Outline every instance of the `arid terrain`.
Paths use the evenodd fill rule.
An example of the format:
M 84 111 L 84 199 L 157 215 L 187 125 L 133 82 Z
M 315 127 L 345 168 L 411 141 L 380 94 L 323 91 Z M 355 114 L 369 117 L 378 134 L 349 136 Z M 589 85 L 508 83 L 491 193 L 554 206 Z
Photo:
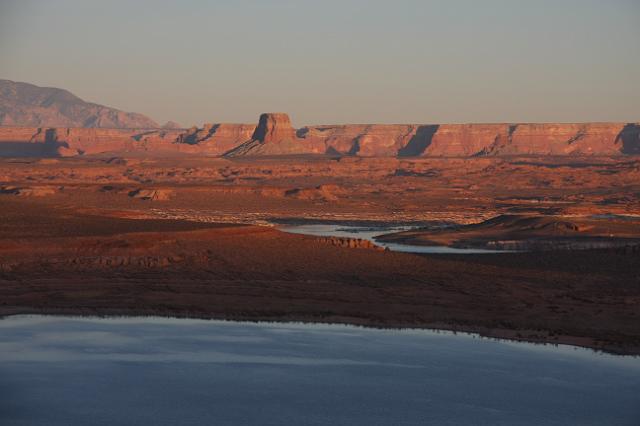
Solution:
M 428 327 L 480 332 L 484 335 L 544 342 L 570 343 L 621 353 L 640 353 L 640 286 L 637 218 L 640 207 L 640 159 L 631 156 L 615 157 L 362 158 L 338 156 L 235 157 L 159 156 L 125 153 L 64 158 L 5 158 L 0 161 L 0 309 L 1 313 L 150 314 L 234 319 L 339 322 L 388 327 Z M 441 235 L 434 244 L 455 244 L 457 240 L 489 241 L 519 238 L 528 242 L 543 237 L 550 245 L 523 252 L 482 255 L 421 255 L 381 251 L 368 242 L 288 234 L 275 229 L 273 223 L 400 223 L 418 226 L 412 239 L 435 240 L 429 233 Z M 607 242 L 588 250 L 552 243 L 577 233 L 579 238 L 593 238 Z M 407 238 L 400 233 L 385 238 Z
M 173 425 L 356 426 L 419 425 L 640 425 L 640 48 L 640 0 L 594 1 L 232 1 L 84 1 L 0 0 L 0 376 L 0 426 Z
M 575 250 L 598 248 L 630 248 L 640 245 L 640 218 L 635 216 L 595 215 L 586 217 L 582 216 L 508 214 L 498 216 L 477 224 L 452 226 L 436 229 L 418 229 L 389 234 L 379 238 L 380 241 L 416 245 L 492 249 L 518 251 L 560 250 L 566 249 Z
M 63 90 L 2 81 L 3 117 L 0 140 L 0 315 L 23 313 L 161 315 L 258 320 L 293 320 L 349 323 L 388 327 L 423 327 L 473 331 L 489 336 L 580 345 L 621 353 L 640 354 L 640 156 L 640 126 L 636 123 L 519 124 L 321 125 L 294 128 L 287 113 L 262 114 L 257 124 L 209 124 L 184 130 L 172 122 L 162 128 L 146 117 L 88 103 Z M 371 240 L 354 237 L 295 235 L 277 228 L 281 225 L 322 224 L 406 227 Z M 493 254 L 416 254 L 384 250 L 381 243 L 491 250 Z

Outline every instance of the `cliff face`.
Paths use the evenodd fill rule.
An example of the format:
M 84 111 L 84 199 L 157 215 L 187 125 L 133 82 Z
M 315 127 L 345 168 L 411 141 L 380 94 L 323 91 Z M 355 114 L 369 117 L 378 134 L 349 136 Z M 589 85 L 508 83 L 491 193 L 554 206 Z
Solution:
M 288 155 L 299 154 L 321 154 L 325 152 L 324 146 L 316 141 L 308 141 L 298 138 L 295 130 L 292 126 L 289 116 L 284 113 L 265 113 L 260 116 L 259 122 L 250 140 L 225 153 L 227 157 L 242 156 Z
M 617 139 L 626 125 L 617 123 L 551 124 L 498 124 L 440 125 L 428 147 L 421 155 L 428 156 L 462 156 L 487 155 L 613 155 L 622 153 Z
M 296 134 L 295 130 L 292 126 L 290 118 L 286 113 L 265 113 L 260 116 L 258 124 L 253 134 L 252 139 L 261 143 L 278 143 L 295 140 L 296 138 Z
M 545 154 L 556 155 L 579 154 L 588 155 L 592 154 L 609 155 L 620 153 L 620 148 L 616 143 L 616 139 L 624 128 L 623 124 L 596 123 L 592 124 L 519 124 L 510 126 L 508 138 L 502 138 L 499 143 L 489 147 L 487 153 L 499 155 L 520 154 Z
M 158 124 L 149 118 L 141 114 L 125 112 L 97 104 L 86 102 L 66 90 L 54 88 L 40 87 L 34 85 L 6 80 L 0 80 L 0 125 L 7 126 L 24 126 L 41 127 L 46 126 L 100 128 L 159 128 Z
M 0 157 L 69 156 L 96 154 L 110 152 L 152 151 L 156 152 L 173 151 L 178 152 L 176 145 L 176 140 L 183 131 L 173 130 L 154 130 L 116 129 L 13 127 L 0 127 Z
M 616 146 L 620 148 L 620 152 L 624 154 L 640 154 L 640 124 L 634 123 L 626 124 L 623 129 L 617 137 L 616 140 Z
M 458 157 L 488 155 L 609 155 L 640 153 L 639 128 L 637 124 L 608 123 L 584 123 L 582 124 L 454 124 L 432 125 L 354 125 L 306 127 L 299 130 L 298 134 L 301 138 L 324 144 L 327 153 L 364 156 L 393 156 Z
M 380 157 L 453 157 L 531 155 L 640 155 L 640 125 L 635 123 L 529 124 L 454 124 L 432 125 L 340 125 L 308 126 L 295 131 L 286 113 L 262 114 L 257 126 L 249 124 L 206 124 L 202 127 L 185 130 L 87 129 L 78 128 L 0 127 L 0 156 L 13 156 L 76 155 L 128 151 L 147 151 L 150 155 L 160 153 L 179 153 L 221 156 L 247 156 L 315 154 Z
M 433 134 L 431 140 L 425 143 L 426 147 L 424 151 L 418 155 L 427 156 L 470 156 L 479 155 L 495 144 L 504 141 L 508 138 L 509 125 L 505 124 L 464 124 L 460 125 L 454 124 L 450 125 L 439 125 Z
M 194 153 L 203 153 L 209 155 L 222 155 L 249 140 L 256 129 L 256 125 L 246 124 L 230 124 L 226 123 L 218 124 L 213 124 L 207 123 L 201 128 L 192 128 L 179 135 L 176 141 L 177 147 L 181 152 Z
M 299 136 L 313 144 L 323 145 L 325 153 L 330 153 L 346 155 L 373 156 L 396 156 L 399 150 L 406 146 L 414 135 L 418 126 L 408 125 L 347 125 L 304 127 L 297 132 Z

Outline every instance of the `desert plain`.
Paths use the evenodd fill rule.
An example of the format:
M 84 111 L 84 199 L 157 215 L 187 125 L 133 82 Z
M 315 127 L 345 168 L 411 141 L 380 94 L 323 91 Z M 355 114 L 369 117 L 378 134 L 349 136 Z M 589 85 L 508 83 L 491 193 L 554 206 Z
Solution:
M 252 146 L 255 155 L 227 155 L 160 150 L 116 148 L 94 153 L 20 155 L 6 153 L 0 161 L 0 315 L 27 313 L 99 315 L 155 315 L 261 321 L 298 321 L 359 324 L 364 326 L 434 328 L 478 333 L 485 336 L 550 343 L 565 343 L 625 354 L 640 354 L 640 159 L 632 155 L 539 154 L 430 156 L 411 155 L 369 156 L 337 152 L 273 154 L 262 147 L 296 145 L 295 134 L 278 135 L 277 123 L 256 126 Z M 411 229 L 382 236 L 379 241 L 493 250 L 490 254 L 418 254 L 384 250 L 374 242 L 356 238 L 322 237 L 282 232 L 281 225 L 311 224 L 404 225 Z
M 3 93 L 11 99 L 0 132 L 0 314 L 158 315 L 239 320 L 345 323 L 376 327 L 434 328 L 478 333 L 484 336 L 548 343 L 565 343 L 625 354 L 640 354 L 640 128 L 637 123 L 564 123 L 312 125 L 295 129 L 287 113 L 263 113 L 256 124 L 210 123 L 185 129 L 173 122 L 161 127 L 146 117 L 87 103 L 65 91 L 2 80 Z M 375 239 L 352 236 L 293 234 L 285 230 L 310 223 L 389 230 Z M 448 253 L 405 253 L 388 247 L 449 247 Z M 46 122 L 67 123 L 73 127 L 45 127 Z

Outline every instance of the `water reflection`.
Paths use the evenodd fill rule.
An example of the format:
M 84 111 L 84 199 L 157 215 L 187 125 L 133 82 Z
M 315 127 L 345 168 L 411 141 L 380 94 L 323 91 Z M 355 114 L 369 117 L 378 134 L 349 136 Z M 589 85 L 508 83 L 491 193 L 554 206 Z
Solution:
M 335 325 L 262 324 L 157 318 L 65 318 L 20 316 L 0 321 L 0 417 L 2 425 L 152 424 L 156 425 L 237 424 L 339 424 L 350 425 L 469 424 L 516 425 L 597 424 L 636 425 L 640 419 L 640 358 L 620 357 L 564 346 L 555 347 L 480 339 L 474 336 L 419 330 L 377 330 Z

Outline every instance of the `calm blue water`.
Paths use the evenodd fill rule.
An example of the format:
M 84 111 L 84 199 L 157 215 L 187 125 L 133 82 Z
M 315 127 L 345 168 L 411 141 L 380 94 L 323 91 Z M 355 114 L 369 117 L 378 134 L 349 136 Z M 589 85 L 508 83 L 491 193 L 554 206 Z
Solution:
M 454 254 L 482 254 L 501 253 L 510 252 L 503 250 L 471 249 L 466 249 L 443 246 L 428 246 L 401 244 L 384 242 L 376 240 L 376 237 L 386 234 L 409 230 L 415 228 L 408 226 L 372 226 L 364 227 L 340 225 L 341 224 L 306 224 L 302 225 L 292 225 L 280 226 L 277 228 L 285 232 L 309 235 L 330 237 L 328 236 L 355 238 L 365 239 L 371 241 L 380 246 L 387 248 L 392 251 L 411 253 Z
M 281 324 L 259 324 L 153 318 L 100 319 L 21 316 L 0 320 L 0 425 L 31 425 L 432 425 L 640 425 L 640 359 L 600 354 L 581 349 L 504 342 L 428 331 L 373 330 L 346 326 Z

